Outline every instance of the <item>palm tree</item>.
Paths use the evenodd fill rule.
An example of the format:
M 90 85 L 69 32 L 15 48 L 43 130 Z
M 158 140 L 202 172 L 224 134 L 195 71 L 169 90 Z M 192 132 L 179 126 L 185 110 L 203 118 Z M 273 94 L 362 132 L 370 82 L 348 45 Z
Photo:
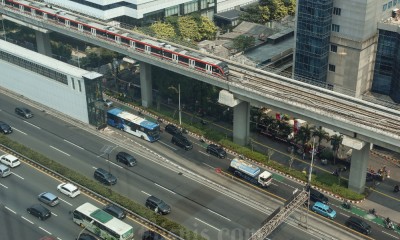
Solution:
M 332 147 L 332 149 L 334 153 L 334 164 L 336 164 L 336 158 L 338 150 L 343 140 L 343 135 L 335 135 L 337 134 L 330 136 L 330 140 Z
M 296 135 L 295 136 L 296 141 L 300 141 L 303 147 L 303 150 L 305 150 L 304 148 L 306 143 L 311 139 L 311 135 L 312 129 L 308 124 L 305 126 L 301 126 Z
M 321 142 L 324 138 L 327 141 L 331 140 L 330 139 L 329 134 L 321 127 L 323 126 L 319 126 L 319 127 L 315 129 L 312 135 L 314 137 L 318 137 L 318 148 L 321 144 Z

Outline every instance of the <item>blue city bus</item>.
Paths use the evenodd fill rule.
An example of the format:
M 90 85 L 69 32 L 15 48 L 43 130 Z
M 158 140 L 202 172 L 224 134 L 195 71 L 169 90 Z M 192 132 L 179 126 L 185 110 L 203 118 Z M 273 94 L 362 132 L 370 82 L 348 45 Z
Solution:
M 141 117 L 126 111 L 116 108 L 107 111 L 107 124 L 111 126 L 151 142 L 157 141 L 160 137 L 160 128 L 159 124 L 149 121 Z

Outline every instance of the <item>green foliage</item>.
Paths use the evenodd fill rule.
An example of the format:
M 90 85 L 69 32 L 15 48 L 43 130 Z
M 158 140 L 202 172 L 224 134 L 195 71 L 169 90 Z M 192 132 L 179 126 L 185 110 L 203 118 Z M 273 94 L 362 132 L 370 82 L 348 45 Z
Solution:
M 172 25 L 168 23 L 157 22 L 153 24 L 150 27 L 154 33 L 156 38 L 168 39 L 172 38 L 176 36 L 175 30 L 173 26 L 174 25 Z
M 207 39 L 211 40 L 215 38 L 215 35 L 217 31 L 217 27 L 215 25 L 213 21 L 212 21 L 208 18 L 204 16 L 202 16 L 200 17 L 199 30 L 201 40 Z
M 273 20 L 279 20 L 288 15 L 288 12 L 287 8 L 286 8 L 283 0 L 266 0 L 266 5 L 270 7 L 269 8 L 271 12 L 270 18 Z
M 247 7 L 241 15 L 240 13 L 240 20 L 245 21 L 262 24 L 264 24 L 269 21 L 270 17 L 270 10 L 268 6 L 251 5 Z
M 186 40 L 187 39 L 197 41 L 201 39 L 201 34 L 200 36 L 199 28 L 195 20 L 192 16 L 183 16 L 178 19 L 178 27 L 181 37 Z
M 284 1 L 285 6 L 287 9 L 288 16 L 289 15 L 293 16 L 295 15 L 296 7 L 296 0 L 288 0 Z
M 63 43 L 65 42 L 57 42 L 51 41 L 51 47 L 52 53 L 56 55 L 61 57 L 62 60 L 69 60 L 71 57 L 72 51 L 72 47 L 68 44 Z
M 253 36 L 249 36 L 241 35 L 233 39 L 233 46 L 236 50 L 240 52 L 245 50 L 255 45 L 255 39 Z
M 39 164 L 46 167 L 83 186 L 121 205 L 144 218 L 176 234 L 184 239 L 205 240 L 205 238 L 166 218 L 148 209 L 141 204 L 137 203 L 122 195 L 89 178 L 54 161 L 41 154 L 2 135 L 0 135 L 0 143 L 9 148 L 29 158 Z

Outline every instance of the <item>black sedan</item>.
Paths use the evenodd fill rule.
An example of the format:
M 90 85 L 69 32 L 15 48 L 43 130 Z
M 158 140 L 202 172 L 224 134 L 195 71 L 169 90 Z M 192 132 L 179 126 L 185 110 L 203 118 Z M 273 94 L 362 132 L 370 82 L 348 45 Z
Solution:
M 172 135 L 181 134 L 181 132 L 179 128 L 174 125 L 170 124 L 168 124 L 167 126 L 166 124 L 165 130 L 166 132 L 171 134 Z
M 225 158 L 227 155 L 226 151 L 221 147 L 215 144 L 211 144 L 209 145 L 208 145 L 206 150 L 207 152 L 208 153 L 212 155 L 216 156 L 220 158 Z
M 28 208 L 27 207 L 27 212 L 36 217 L 40 219 L 40 220 L 44 220 L 49 218 L 51 217 L 51 213 L 50 210 L 49 210 L 40 204 L 35 204 Z
M 3 134 L 8 134 L 12 133 L 13 130 L 12 129 L 10 126 L 11 125 L 9 125 L 4 122 L 0 121 L 0 132 L 5 133 Z

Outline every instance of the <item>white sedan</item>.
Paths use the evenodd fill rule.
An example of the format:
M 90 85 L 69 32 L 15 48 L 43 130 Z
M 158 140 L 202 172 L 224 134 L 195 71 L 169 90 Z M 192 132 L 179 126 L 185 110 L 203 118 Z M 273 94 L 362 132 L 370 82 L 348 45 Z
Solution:
M 77 186 L 74 185 L 70 183 L 62 183 L 57 186 L 57 190 L 66 195 L 72 198 L 73 198 L 79 195 L 80 193 L 80 191 Z

